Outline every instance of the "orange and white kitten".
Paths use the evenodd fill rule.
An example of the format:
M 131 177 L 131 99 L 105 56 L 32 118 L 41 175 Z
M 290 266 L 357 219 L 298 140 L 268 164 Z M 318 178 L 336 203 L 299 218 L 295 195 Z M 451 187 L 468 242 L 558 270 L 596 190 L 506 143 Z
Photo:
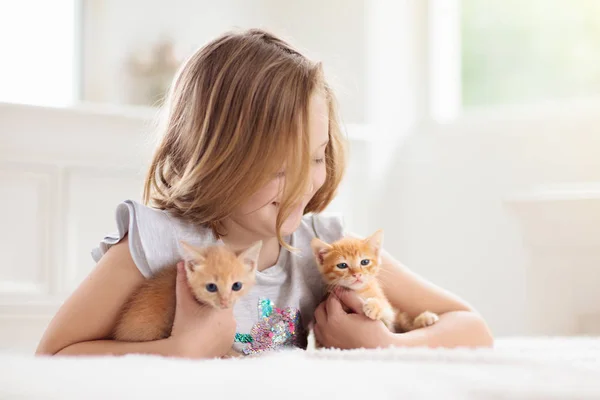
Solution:
M 431 325 L 438 321 L 438 316 L 434 313 L 425 311 L 413 319 L 406 313 L 394 309 L 385 296 L 378 280 L 378 276 L 381 269 L 381 252 L 383 237 L 383 231 L 379 230 L 366 239 L 350 238 L 343 238 L 331 244 L 326 243 L 317 238 L 312 240 L 311 245 L 320 272 L 324 281 L 330 290 L 337 286 L 355 291 L 364 300 L 363 311 L 366 316 L 374 320 L 381 320 L 392 332 L 401 333 Z
M 216 245 L 205 247 L 197 247 L 181 241 L 184 252 L 185 269 L 188 283 L 194 296 L 199 303 L 216 308 L 230 308 L 254 285 L 258 256 L 263 242 L 258 242 L 238 255 L 223 245 Z M 126 302 L 112 334 L 113 339 L 123 341 L 151 341 L 166 338 L 170 336 L 174 320 L 176 303 L 176 285 L 177 269 L 175 264 L 161 270 L 141 284 Z

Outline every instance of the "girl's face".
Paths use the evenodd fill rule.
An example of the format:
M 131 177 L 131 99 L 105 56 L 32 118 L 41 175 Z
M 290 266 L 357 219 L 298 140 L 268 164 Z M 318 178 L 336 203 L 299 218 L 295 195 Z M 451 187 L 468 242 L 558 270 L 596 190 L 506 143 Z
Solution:
M 324 184 L 326 177 L 325 151 L 328 141 L 328 107 L 325 97 L 319 93 L 312 96 L 309 106 L 309 129 L 311 152 L 311 183 L 308 190 L 293 209 L 291 214 L 284 222 L 282 226 L 282 236 L 288 235 L 295 231 L 300 224 L 303 215 L 303 211 L 313 196 Z M 258 237 L 265 238 L 276 236 L 276 220 L 279 209 L 280 190 L 283 186 L 285 175 L 274 176 L 270 182 L 258 191 L 232 213 L 231 222 Z

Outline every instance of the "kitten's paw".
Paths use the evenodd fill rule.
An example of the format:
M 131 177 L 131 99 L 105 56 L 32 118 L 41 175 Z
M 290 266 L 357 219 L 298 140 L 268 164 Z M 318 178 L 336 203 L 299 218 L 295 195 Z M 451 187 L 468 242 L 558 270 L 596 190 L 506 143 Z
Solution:
M 417 316 L 413 322 L 413 325 L 415 329 L 423 328 L 429 326 L 430 326 L 437 322 L 439 319 L 438 315 L 432 312 L 426 311 Z
M 375 298 L 370 298 L 365 301 L 363 307 L 363 311 L 367 317 L 373 320 L 381 320 L 384 313 L 384 307 L 381 301 Z

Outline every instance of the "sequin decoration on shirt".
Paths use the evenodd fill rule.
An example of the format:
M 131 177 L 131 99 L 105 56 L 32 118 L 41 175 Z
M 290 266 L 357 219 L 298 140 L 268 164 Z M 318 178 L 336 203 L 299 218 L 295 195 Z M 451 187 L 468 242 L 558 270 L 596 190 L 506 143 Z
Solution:
M 253 341 L 252 337 L 250 334 L 246 334 L 236 333 L 235 336 L 234 342 L 247 343 L 249 343 Z
M 291 307 L 287 307 L 282 309 L 275 307 L 273 302 L 269 299 L 265 298 L 260 298 L 258 304 L 258 313 L 259 320 L 252 328 L 250 334 L 252 339 L 246 348 L 243 349 L 244 354 L 248 355 L 282 348 L 299 346 L 298 338 L 300 323 L 300 314 L 299 310 Z

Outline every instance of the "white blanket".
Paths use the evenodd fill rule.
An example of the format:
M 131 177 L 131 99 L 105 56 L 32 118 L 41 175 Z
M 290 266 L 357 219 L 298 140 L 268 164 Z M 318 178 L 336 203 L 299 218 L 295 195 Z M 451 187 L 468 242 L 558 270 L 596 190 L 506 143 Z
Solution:
M 283 352 L 252 359 L 195 361 L 136 355 L 120 357 L 50 358 L 35 358 L 29 355 L 0 355 L 0 399 L 175 399 L 314 399 L 420 399 L 424 398 L 447 399 L 600 399 L 600 338 L 514 338 L 498 340 L 494 349 L 404 349 L 337 351 L 332 350 Z

